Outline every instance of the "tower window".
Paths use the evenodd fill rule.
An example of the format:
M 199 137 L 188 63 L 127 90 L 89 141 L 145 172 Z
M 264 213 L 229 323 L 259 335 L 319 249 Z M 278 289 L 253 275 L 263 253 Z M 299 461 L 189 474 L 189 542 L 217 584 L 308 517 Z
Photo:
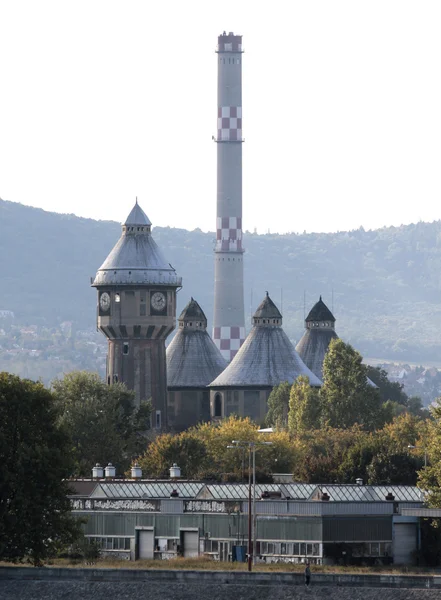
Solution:
M 214 404 L 214 416 L 217 417 L 221 417 L 222 415 L 222 401 L 221 396 L 219 393 L 215 395 Z
M 123 345 L 123 353 L 124 355 L 128 355 L 129 353 L 129 344 L 128 342 L 124 342 Z
M 113 383 L 118 383 L 118 375 L 113 375 Z
M 120 295 L 121 294 L 117 293 L 115 295 L 115 302 L 118 303 L 119 303 L 121 298 L 120 299 Z
M 157 410 L 155 416 L 155 427 L 158 429 L 162 428 L 161 427 L 161 411 L 159 410 Z

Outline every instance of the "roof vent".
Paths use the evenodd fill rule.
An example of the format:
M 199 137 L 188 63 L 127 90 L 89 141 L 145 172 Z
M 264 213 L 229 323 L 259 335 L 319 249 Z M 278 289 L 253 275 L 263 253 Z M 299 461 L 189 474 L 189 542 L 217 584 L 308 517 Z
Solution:
M 104 471 L 102 466 L 98 463 L 96 463 L 92 470 L 92 477 L 95 478 L 103 478 L 104 474 Z
M 108 464 L 105 469 L 105 477 L 108 478 L 114 478 L 116 474 L 116 470 L 112 463 L 108 463 Z
M 132 467 L 131 470 L 131 477 L 134 479 L 140 479 L 142 476 L 142 470 L 137 462 L 135 462 Z
M 395 500 L 395 496 L 390 492 L 388 492 L 388 493 L 385 497 L 386 500 L 389 501 L 393 501 Z
M 324 501 L 328 501 L 330 500 L 330 496 L 325 492 L 323 492 L 321 496 L 321 500 Z
M 170 494 L 170 498 L 175 498 L 179 497 L 179 492 L 175 489 L 174 488 Z
M 357 484 L 355 485 L 362 486 L 363 484 L 363 479 L 361 478 L 356 478 L 355 483 Z
M 172 467 L 171 466 L 169 470 L 170 472 L 170 478 L 174 479 L 182 477 L 181 476 L 181 470 L 177 465 L 175 462 Z

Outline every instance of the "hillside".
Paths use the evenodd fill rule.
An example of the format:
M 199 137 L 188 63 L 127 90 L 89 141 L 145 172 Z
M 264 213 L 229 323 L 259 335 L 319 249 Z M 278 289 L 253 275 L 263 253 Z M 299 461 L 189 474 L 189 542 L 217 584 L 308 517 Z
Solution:
M 441 362 L 441 221 L 368 231 L 360 230 L 327 234 L 260 235 L 247 233 L 245 237 L 245 300 L 248 324 L 251 304 L 255 310 L 267 289 L 279 306 L 283 287 L 284 327 L 291 339 L 298 340 L 302 336 L 305 292 L 307 312 L 321 293 L 331 309 L 333 288 L 337 333 L 367 356 L 421 363 Z M 114 222 L 93 220 L 52 213 L 0 199 L 0 310 L 12 310 L 18 323 L 54 326 L 63 321 L 73 321 L 76 329 L 92 328 L 95 321 L 95 292 L 90 286 L 90 280 L 120 235 L 120 225 Z M 154 228 L 153 235 L 167 258 L 183 278 L 183 288 L 179 293 L 179 311 L 192 295 L 202 305 L 211 323 L 213 298 L 213 233 L 167 228 Z M 121 206 L 122 217 L 132 207 Z M 147 213 L 154 222 L 154 214 L 145 206 Z

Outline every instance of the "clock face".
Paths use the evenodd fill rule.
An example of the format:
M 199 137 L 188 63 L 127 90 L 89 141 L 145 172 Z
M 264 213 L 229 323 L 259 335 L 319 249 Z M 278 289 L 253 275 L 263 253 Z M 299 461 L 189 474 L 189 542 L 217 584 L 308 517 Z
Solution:
M 163 311 L 166 305 L 166 296 L 161 292 L 156 292 L 152 294 L 151 299 L 151 305 L 153 309 L 154 310 L 158 312 Z
M 99 303 L 100 307 L 103 312 L 107 312 L 110 308 L 111 301 L 110 296 L 107 292 L 103 292 L 100 296 Z

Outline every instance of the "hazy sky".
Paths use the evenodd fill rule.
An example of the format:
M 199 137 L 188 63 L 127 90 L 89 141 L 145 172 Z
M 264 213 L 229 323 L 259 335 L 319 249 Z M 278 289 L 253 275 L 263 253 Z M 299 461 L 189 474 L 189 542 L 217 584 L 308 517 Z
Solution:
M 216 37 L 224 30 L 243 35 L 244 188 L 243 193 L 244 228 L 260 232 L 331 231 L 437 219 L 441 217 L 441 0 L 343 0 L 203 1 L 0 0 L 0 197 L 54 211 L 120 221 L 126 218 L 136 195 L 154 225 L 214 230 L 216 194 L 216 146 L 210 137 L 216 133 Z

